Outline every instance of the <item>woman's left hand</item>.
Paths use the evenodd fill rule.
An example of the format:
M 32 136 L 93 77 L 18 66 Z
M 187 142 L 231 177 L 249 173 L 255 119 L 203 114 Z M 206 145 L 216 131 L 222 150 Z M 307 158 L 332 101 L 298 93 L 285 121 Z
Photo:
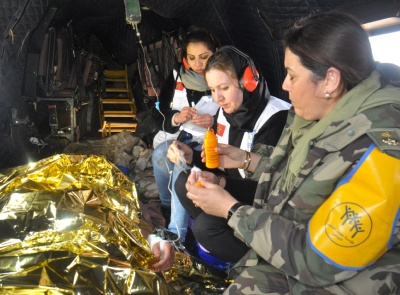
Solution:
M 215 184 L 219 184 L 220 182 L 220 178 L 213 173 L 208 171 L 202 171 L 201 174 L 198 179 L 201 177 L 203 179 L 207 181 Z
M 168 242 L 164 242 L 164 243 L 159 242 L 155 244 L 154 244 L 151 250 L 152 250 L 154 256 L 158 258 L 159 257 L 161 257 L 161 253 L 160 246 L 162 243 L 163 245 L 164 256 L 156 263 L 152 265 L 155 270 L 158 271 L 164 271 L 170 269 L 173 265 L 175 253 L 172 245 Z
M 180 160 L 182 154 L 184 158 L 187 163 L 191 163 L 193 160 L 193 150 L 187 145 L 183 143 L 176 140 L 174 140 L 170 145 L 167 152 L 167 156 L 169 160 L 175 164 L 177 164 Z
M 188 192 L 187 197 L 192 200 L 195 205 L 199 207 L 208 214 L 224 218 L 227 218 L 228 212 L 231 207 L 238 201 L 234 198 L 226 191 L 218 185 L 206 180 L 201 175 L 197 180 L 201 182 L 204 187 L 200 187 L 195 185 L 196 181 L 196 172 L 191 172 L 189 176 L 186 184 L 186 188 Z
M 204 114 L 200 115 L 197 115 L 193 117 L 190 121 L 190 122 L 194 124 L 202 127 L 207 128 L 212 126 L 214 121 L 214 117 L 209 114 Z

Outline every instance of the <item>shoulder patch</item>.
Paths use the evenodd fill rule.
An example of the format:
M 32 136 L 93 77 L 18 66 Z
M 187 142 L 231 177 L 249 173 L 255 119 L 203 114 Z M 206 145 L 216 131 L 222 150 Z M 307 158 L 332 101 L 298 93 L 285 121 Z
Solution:
M 384 152 L 389 150 L 400 151 L 400 128 L 377 128 L 375 129 L 371 129 L 367 131 L 367 134 L 379 149 Z

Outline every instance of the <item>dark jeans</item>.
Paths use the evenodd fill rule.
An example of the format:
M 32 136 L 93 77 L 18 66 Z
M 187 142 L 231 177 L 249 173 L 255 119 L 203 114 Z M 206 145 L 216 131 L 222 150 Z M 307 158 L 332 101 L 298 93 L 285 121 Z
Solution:
M 207 214 L 198 207 L 195 207 L 192 201 L 186 197 L 187 191 L 185 185 L 187 180 L 188 174 L 184 173 L 180 173 L 175 183 L 175 191 L 181 203 L 189 213 L 194 220 L 193 234 L 198 242 L 212 254 L 212 255 L 225 261 L 235 263 L 249 250 L 249 247 L 243 242 L 234 236 L 233 229 L 228 226 L 226 219 Z M 250 205 L 253 203 L 254 195 L 257 184 L 256 182 L 246 179 L 236 179 L 232 180 L 236 183 L 241 182 L 245 184 L 240 187 L 245 188 L 239 192 L 235 190 L 238 197 L 237 200 Z M 236 197 L 229 188 L 230 180 L 229 182 L 227 177 L 227 184 L 226 188 L 236 199 Z

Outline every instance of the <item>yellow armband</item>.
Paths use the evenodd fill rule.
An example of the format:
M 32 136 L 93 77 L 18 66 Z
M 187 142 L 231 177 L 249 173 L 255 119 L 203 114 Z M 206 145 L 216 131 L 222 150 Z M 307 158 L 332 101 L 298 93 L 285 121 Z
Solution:
M 339 268 L 357 270 L 362 269 L 373 263 L 383 255 L 391 246 L 390 242 L 396 223 L 399 218 L 400 206 L 400 160 L 381 152 L 376 146 L 372 145 L 349 174 L 339 183 L 333 193 L 320 207 L 309 222 L 308 229 L 308 240 L 313 250 L 327 261 Z

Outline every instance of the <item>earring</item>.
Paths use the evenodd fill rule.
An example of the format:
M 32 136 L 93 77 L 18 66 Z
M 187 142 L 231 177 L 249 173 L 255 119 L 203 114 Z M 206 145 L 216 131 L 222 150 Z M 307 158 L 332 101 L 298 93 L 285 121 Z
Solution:
M 330 93 L 326 93 L 325 96 L 326 99 L 329 100 L 331 98 Z

